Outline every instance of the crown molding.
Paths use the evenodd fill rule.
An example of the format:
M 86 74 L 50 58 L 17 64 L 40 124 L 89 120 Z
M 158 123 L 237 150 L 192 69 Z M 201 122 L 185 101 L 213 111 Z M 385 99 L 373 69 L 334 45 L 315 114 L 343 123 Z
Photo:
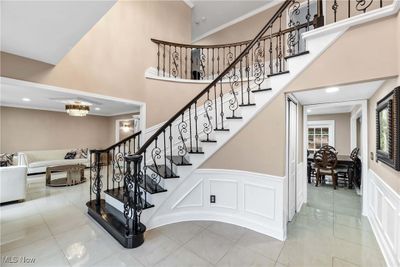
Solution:
M 277 5 L 285 1 L 283 0 L 275 0 L 271 2 L 266 4 L 265 5 L 258 8 L 245 14 L 230 21 L 215 28 L 214 28 L 207 32 L 193 39 L 192 38 L 192 43 L 194 43 L 210 35 L 222 30 L 226 28 L 242 21 L 264 11 Z M 191 0 L 184 0 L 185 2 Z
M 195 7 L 194 6 L 194 3 L 190 0 L 183 0 L 183 2 L 189 6 L 191 8 Z

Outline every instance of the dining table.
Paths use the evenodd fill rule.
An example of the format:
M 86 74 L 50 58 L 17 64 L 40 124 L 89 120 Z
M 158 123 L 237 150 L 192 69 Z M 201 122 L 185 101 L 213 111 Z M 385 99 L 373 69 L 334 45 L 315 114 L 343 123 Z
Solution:
M 341 154 L 337 155 L 337 166 L 341 166 L 352 167 L 353 165 L 353 161 L 350 157 L 350 155 L 339 155 Z M 307 158 L 307 173 L 308 183 L 311 183 L 312 168 L 311 165 L 314 161 L 314 155 L 312 152 Z M 353 176 L 351 172 L 348 178 L 349 179 L 348 188 L 351 189 L 353 184 Z

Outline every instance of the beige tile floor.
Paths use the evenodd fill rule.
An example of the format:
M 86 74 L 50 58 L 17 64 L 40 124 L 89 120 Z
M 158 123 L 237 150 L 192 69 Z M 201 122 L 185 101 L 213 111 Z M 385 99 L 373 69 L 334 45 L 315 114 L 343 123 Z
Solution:
M 146 232 L 146 241 L 140 248 L 128 250 L 122 247 L 86 214 L 85 203 L 88 197 L 88 183 L 69 188 L 46 188 L 42 182 L 30 185 L 27 202 L 1 206 L 1 246 L 2 266 L 139 266 L 336 266 L 384 266 L 385 264 L 367 219 L 360 215 L 361 200 L 354 191 L 340 188 L 334 192 L 331 187 L 317 187 L 309 186 L 309 197 L 308 202 L 289 224 L 287 241 L 283 242 L 237 226 L 216 222 L 185 222 L 166 226 Z M 4 264 L 5 256 L 21 256 L 35 259 L 35 264 Z

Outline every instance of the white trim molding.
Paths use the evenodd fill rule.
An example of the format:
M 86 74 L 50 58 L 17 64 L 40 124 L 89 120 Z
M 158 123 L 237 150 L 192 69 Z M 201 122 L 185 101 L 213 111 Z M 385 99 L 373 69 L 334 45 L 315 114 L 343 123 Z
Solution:
M 284 0 L 278 0 L 274 1 L 271 1 L 263 6 L 247 13 L 228 22 L 212 29 L 201 35 L 197 37 L 192 40 L 192 43 L 199 41 L 204 38 L 215 33 L 235 24 L 236 24 L 244 20 L 260 13 L 266 10 L 284 2 Z
M 176 222 L 196 220 L 204 220 L 219 221 L 238 225 L 271 236 L 280 240 L 285 240 L 286 236 L 284 228 L 286 224 L 283 212 L 284 183 L 285 177 L 281 177 L 265 174 L 236 170 L 214 169 L 197 169 L 178 186 L 173 194 L 163 201 L 156 214 L 144 222 L 149 229 Z M 210 195 L 214 195 L 216 199 L 215 203 L 210 203 Z
M 329 145 L 334 147 L 336 142 L 335 141 L 335 120 L 330 120 L 312 121 L 308 120 L 307 125 L 307 127 L 305 133 L 307 136 L 308 138 L 308 128 L 329 128 L 329 141 L 328 139 Z M 307 148 L 308 150 L 308 145 Z
M 368 198 L 368 218 L 383 255 L 388 266 L 400 266 L 400 195 L 397 193 L 390 187 L 373 171 L 369 168 L 368 177 L 368 192 L 367 190 Z

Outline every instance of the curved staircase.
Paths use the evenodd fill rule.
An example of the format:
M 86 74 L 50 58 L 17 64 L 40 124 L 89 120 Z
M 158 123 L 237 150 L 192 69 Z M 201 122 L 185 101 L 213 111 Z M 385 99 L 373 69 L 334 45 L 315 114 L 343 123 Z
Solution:
M 346 29 L 339 30 L 310 39 L 302 46 L 298 44 L 305 42 L 300 33 L 301 28 L 305 31 L 320 26 L 322 13 L 318 12 L 312 19 L 309 8 L 306 17 L 307 22 L 300 24 L 295 19 L 301 4 L 294 0 L 286 0 L 252 40 L 240 44 L 236 55 L 227 56 L 226 68 L 212 74 L 215 78 L 194 98 L 173 116 L 142 144 L 140 142 L 141 132 L 131 136 L 105 150 L 91 150 L 91 199 L 87 204 L 89 214 L 98 222 L 125 247 L 130 248 L 136 247 L 144 242 L 143 234 L 146 229 L 145 224 L 152 228 L 167 223 L 157 217 L 160 210 L 179 187 L 204 162 L 244 127 L 281 92 L 296 77 L 314 60 L 330 46 Z M 166 68 L 164 63 L 160 63 L 160 58 L 165 60 L 166 54 L 171 55 L 170 66 L 172 73 L 182 65 L 182 58 L 175 49 L 186 45 L 156 41 L 158 48 L 158 72 L 165 76 Z M 287 19 L 285 14 L 289 14 L 287 27 L 283 21 Z M 166 46 L 171 53 L 165 53 Z M 236 45 L 230 44 L 227 49 Z M 306 47 L 303 51 L 299 47 Z M 204 72 L 201 77 L 206 77 Z

